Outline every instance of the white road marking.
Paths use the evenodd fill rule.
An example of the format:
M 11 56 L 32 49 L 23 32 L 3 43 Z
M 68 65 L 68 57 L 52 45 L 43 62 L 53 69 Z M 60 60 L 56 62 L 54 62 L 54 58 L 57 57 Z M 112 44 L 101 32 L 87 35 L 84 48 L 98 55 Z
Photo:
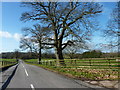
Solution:
M 30 84 L 30 85 L 32 89 L 33 90 L 35 90 L 33 84 Z
M 27 70 L 25 68 L 25 72 L 28 77 L 28 75 Z
M 23 64 L 22 65 L 25 70 L 26 75 L 28 76 L 27 70 L 25 68 Z

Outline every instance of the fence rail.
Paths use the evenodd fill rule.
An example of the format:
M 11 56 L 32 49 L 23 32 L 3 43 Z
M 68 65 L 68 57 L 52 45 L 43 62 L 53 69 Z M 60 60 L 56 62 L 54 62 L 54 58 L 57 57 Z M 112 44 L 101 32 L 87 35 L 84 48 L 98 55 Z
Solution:
M 97 67 L 102 68 L 120 68 L 120 61 L 116 61 L 116 59 L 109 59 L 99 60 L 101 59 L 97 60 L 93 59 L 89 59 L 79 60 L 75 59 L 73 60 L 65 60 L 66 67 L 68 67 L 73 68 L 71 67 L 75 68 L 73 67 L 78 68 L 83 67 L 87 67 L 91 68 L 89 67 L 96 68 L 96 67 L 99 68 Z M 46 65 L 49 66 L 47 65 L 52 66 L 56 66 L 56 61 L 54 60 L 45 60 L 43 61 L 42 59 L 41 63 L 42 65 Z M 25 61 L 29 63 L 37 64 L 39 62 L 37 62 Z
M 18 62 L 12 61 L 0 61 L 0 67 L 8 66 L 9 65 L 16 64 Z

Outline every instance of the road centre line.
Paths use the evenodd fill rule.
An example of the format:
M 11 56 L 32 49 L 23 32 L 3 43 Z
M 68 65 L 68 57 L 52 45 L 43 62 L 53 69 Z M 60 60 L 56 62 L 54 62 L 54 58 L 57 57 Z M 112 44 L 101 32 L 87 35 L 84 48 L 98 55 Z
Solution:
M 25 68 L 25 72 L 28 77 L 28 75 L 27 70 Z
M 25 68 L 23 64 L 22 65 L 25 70 L 26 75 L 28 76 L 27 70 Z
M 33 90 L 35 90 L 33 84 L 30 84 L 30 85 L 32 89 Z

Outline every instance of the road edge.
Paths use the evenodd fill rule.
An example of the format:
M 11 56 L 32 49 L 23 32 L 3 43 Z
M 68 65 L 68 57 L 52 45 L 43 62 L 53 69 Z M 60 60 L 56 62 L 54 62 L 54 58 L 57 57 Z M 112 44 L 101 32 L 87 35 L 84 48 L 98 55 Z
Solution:
M 8 85 L 10 82 L 15 73 L 17 68 L 19 64 L 16 64 L 16 66 L 12 73 L 4 83 L 1 88 L 1 90 L 5 90 Z

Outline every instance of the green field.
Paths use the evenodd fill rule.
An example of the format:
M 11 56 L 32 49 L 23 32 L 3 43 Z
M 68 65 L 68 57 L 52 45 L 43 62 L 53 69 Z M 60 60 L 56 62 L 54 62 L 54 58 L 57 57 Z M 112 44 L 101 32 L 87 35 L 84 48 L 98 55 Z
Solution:
M 0 61 L 16 61 L 16 59 L 0 59 Z

